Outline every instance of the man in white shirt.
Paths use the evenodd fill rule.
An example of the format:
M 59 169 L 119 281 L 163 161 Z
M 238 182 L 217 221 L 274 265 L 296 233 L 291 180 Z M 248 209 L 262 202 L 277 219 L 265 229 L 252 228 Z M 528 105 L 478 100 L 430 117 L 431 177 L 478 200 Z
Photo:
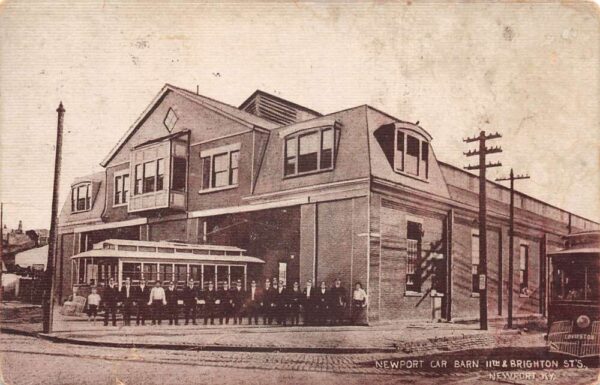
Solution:
M 306 283 L 306 286 L 303 292 L 303 297 L 302 304 L 304 311 L 304 324 L 307 325 L 314 323 L 313 315 L 315 304 L 315 292 L 312 286 L 312 280 L 309 279 Z
M 161 285 L 161 281 L 157 280 L 154 287 L 150 293 L 150 299 L 148 303 L 151 307 L 152 311 L 152 325 L 155 325 L 156 323 L 161 324 L 162 316 L 162 307 L 167 304 L 166 295 L 164 289 Z

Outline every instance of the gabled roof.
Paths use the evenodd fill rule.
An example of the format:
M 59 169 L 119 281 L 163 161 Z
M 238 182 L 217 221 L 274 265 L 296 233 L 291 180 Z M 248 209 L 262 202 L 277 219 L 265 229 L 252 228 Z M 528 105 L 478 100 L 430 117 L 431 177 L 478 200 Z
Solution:
M 235 120 L 243 122 L 250 126 L 267 130 L 271 130 L 280 126 L 280 125 L 247 112 L 230 105 L 192 92 L 166 83 L 148 106 L 130 127 L 100 164 L 105 168 L 126 142 L 127 142 L 166 95 L 169 92 L 173 92 L 201 105 L 217 111 Z

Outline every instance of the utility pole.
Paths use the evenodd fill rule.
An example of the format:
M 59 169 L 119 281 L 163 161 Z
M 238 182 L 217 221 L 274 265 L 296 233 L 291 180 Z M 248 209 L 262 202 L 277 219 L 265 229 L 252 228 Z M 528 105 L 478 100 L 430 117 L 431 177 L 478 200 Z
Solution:
M 51 215 L 51 221 L 49 235 L 48 254 L 47 258 L 45 284 L 45 288 L 43 296 L 43 332 L 48 333 L 52 332 L 52 325 L 54 301 L 54 275 L 56 239 L 56 233 L 58 206 L 58 195 L 61 165 L 62 137 L 65 110 L 61 101 L 57 110 L 58 115 L 57 126 L 57 134 L 55 154 L 54 175 Z
M 511 168 L 509 178 L 497 178 L 496 181 L 510 181 L 510 208 L 509 231 L 509 280 L 508 287 L 509 285 L 508 298 L 508 328 L 511 329 L 513 321 L 513 300 L 514 268 L 513 264 L 514 256 L 514 181 L 521 179 L 529 179 L 529 175 L 514 175 L 513 169 Z
M 479 136 L 463 139 L 465 143 L 479 142 L 479 149 L 467 151 L 464 155 L 468 157 L 478 155 L 479 157 L 479 164 L 465 166 L 464 168 L 468 170 L 479 170 L 479 263 L 478 267 L 480 307 L 480 330 L 487 330 L 488 326 L 487 307 L 487 233 L 487 208 L 486 185 L 486 168 L 502 166 L 500 162 L 490 163 L 486 163 L 486 155 L 489 154 L 502 152 L 501 147 L 486 147 L 486 141 L 499 138 L 502 136 L 498 133 L 486 135 L 485 131 L 481 131 Z

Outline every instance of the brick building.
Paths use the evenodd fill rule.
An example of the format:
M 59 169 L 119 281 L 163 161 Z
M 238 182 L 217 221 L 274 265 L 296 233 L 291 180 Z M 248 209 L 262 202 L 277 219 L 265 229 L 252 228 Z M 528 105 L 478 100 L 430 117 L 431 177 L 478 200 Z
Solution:
M 109 271 L 77 266 L 72 257 L 89 251 L 97 243 L 109 239 L 232 246 L 265 263 L 248 266 L 248 279 L 280 278 L 303 285 L 307 279 L 330 282 L 339 276 L 347 289 L 360 280 L 369 295 L 368 318 L 372 321 L 392 319 L 476 318 L 479 312 L 476 274 L 479 253 L 477 236 L 478 177 L 436 159 L 429 133 L 417 124 L 405 122 L 367 105 L 325 115 L 258 90 L 237 108 L 171 85 L 166 85 L 101 163 L 105 171 L 75 180 L 60 217 L 57 271 L 57 296 L 60 301 L 78 285 L 105 280 L 121 264 Z M 545 313 L 547 286 L 546 251 L 563 246 L 561 236 L 571 231 L 597 229 L 600 225 L 518 192 L 516 196 L 514 306 L 516 315 Z M 507 315 L 509 189 L 488 181 L 488 312 L 492 317 Z M 173 269 L 141 265 L 137 278 L 142 274 L 169 280 L 177 267 L 173 261 Z M 218 261 L 213 271 L 208 262 L 195 274 L 189 266 L 181 271 L 202 281 L 207 272 L 217 280 L 231 278 L 218 272 Z

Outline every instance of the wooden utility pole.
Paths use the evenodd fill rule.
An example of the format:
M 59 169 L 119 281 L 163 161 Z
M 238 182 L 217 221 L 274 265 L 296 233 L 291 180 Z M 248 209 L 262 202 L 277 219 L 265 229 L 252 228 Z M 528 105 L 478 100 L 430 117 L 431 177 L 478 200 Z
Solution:
M 57 126 L 57 134 L 55 154 L 54 175 L 51 215 L 51 221 L 49 235 L 48 253 L 47 258 L 45 282 L 45 288 L 43 297 L 43 332 L 48 333 L 52 332 L 52 324 L 54 301 L 54 277 L 56 238 L 56 233 L 58 206 L 58 195 L 61 165 L 62 136 L 65 110 L 61 101 L 57 110 L 58 115 Z
M 488 326 L 487 305 L 487 227 L 487 208 L 486 185 L 486 169 L 492 167 L 498 167 L 502 164 L 498 162 L 492 163 L 486 163 L 486 155 L 489 154 L 502 152 L 501 147 L 486 147 L 486 141 L 502 137 L 498 133 L 486 135 L 485 131 L 481 131 L 479 136 L 470 138 L 463 139 L 465 143 L 479 142 L 479 149 L 467 151 L 464 155 L 468 157 L 478 155 L 479 157 L 479 164 L 465 166 L 464 168 L 468 170 L 479 170 L 479 263 L 478 267 L 480 306 L 480 330 L 487 330 Z
M 509 279 L 508 288 L 509 286 L 508 295 L 508 328 L 511 329 L 513 322 L 513 300 L 514 268 L 513 264 L 514 256 L 514 181 L 521 179 L 529 179 L 529 175 L 519 175 L 515 176 L 512 167 L 508 178 L 497 178 L 496 181 L 510 181 L 510 208 L 509 231 Z

